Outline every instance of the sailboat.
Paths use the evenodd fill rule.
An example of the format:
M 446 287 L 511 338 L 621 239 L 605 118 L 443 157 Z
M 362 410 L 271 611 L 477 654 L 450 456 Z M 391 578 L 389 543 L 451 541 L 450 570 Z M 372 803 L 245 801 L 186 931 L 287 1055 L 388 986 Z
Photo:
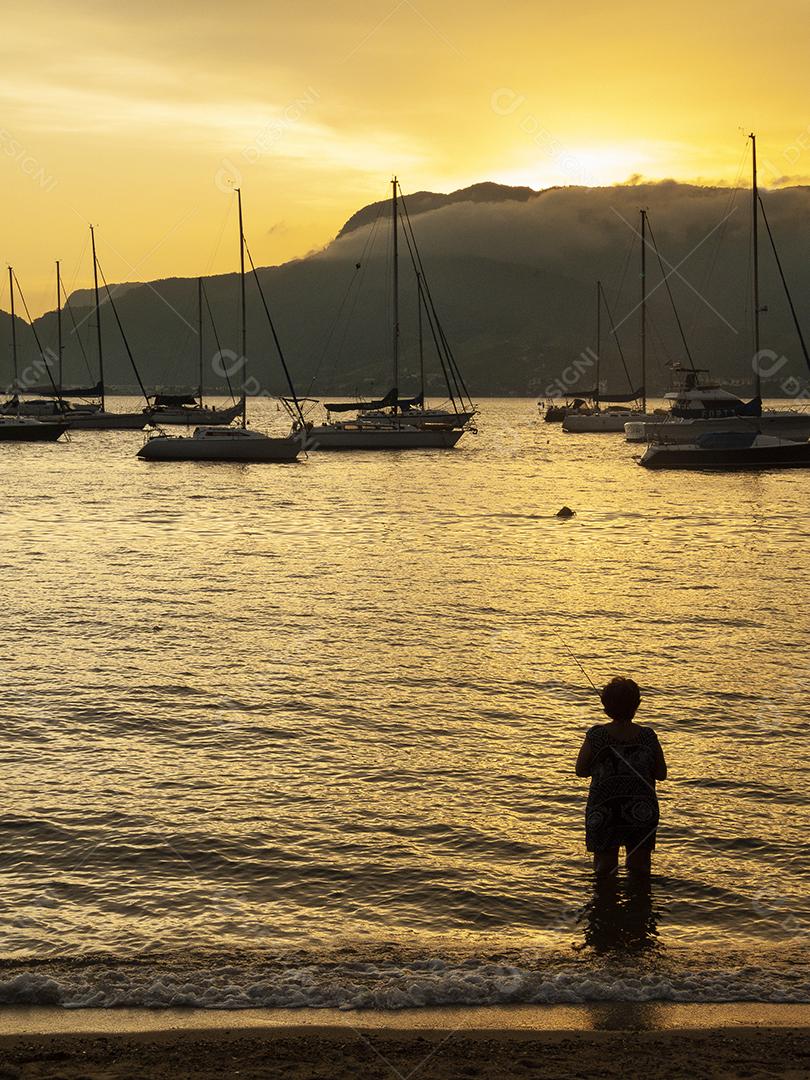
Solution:
M 63 380 L 62 294 L 60 262 L 56 260 L 57 372 L 55 382 L 49 366 L 47 368 L 51 382 L 49 386 L 33 386 L 24 388 L 24 394 L 33 395 L 33 399 L 20 400 L 19 391 L 15 390 L 13 397 L 0 408 L 0 412 L 6 415 L 17 415 L 51 421 L 66 421 L 73 418 L 98 413 L 100 406 L 85 399 L 95 396 L 101 391 L 99 385 L 89 388 L 65 388 Z M 13 287 L 11 267 L 9 273 L 13 304 Z M 80 399 L 81 403 L 76 405 L 72 399 Z
M 671 403 L 669 416 L 654 422 L 628 423 L 625 429 L 628 442 L 675 443 L 697 446 L 700 437 L 708 433 L 719 432 L 770 436 L 783 440 L 804 442 L 810 437 L 810 410 L 763 410 L 761 379 L 758 363 L 760 352 L 760 317 L 761 311 L 759 289 L 759 218 L 763 216 L 806 362 L 810 368 L 810 359 L 758 190 L 756 136 L 752 132 L 749 137 L 752 145 L 752 289 L 754 368 L 754 398 L 747 403 L 707 378 L 708 372 L 704 369 L 678 367 L 674 369 L 675 385 L 665 398 Z
M 166 392 L 157 393 L 151 406 L 144 410 L 148 415 L 150 423 L 154 425 L 229 425 L 241 414 L 241 403 L 237 401 L 232 406 L 220 408 L 204 406 L 204 353 L 203 298 L 204 292 L 203 279 L 199 277 L 197 283 L 198 313 L 198 365 L 199 381 L 197 394 L 181 394 Z
M 1 415 L 0 420 L 0 442 L 56 442 L 67 429 L 67 424 L 56 422 L 44 422 L 31 417 Z
M 51 442 L 58 440 L 67 428 L 67 424 L 60 422 L 43 422 L 35 417 L 25 415 L 22 411 L 25 402 L 20 402 L 15 303 L 15 277 L 13 268 L 9 265 L 11 350 L 13 377 L 13 389 L 11 399 L 0 408 L 0 441 Z M 32 328 L 38 347 L 39 340 L 32 323 Z
M 456 445 L 476 413 L 436 313 L 404 202 L 406 238 L 416 273 L 419 323 L 420 389 L 416 396 L 402 399 L 399 395 L 400 345 L 399 245 L 401 188 L 395 176 L 392 181 L 392 379 L 393 389 L 377 401 L 326 403 L 327 423 L 307 426 L 307 449 L 354 450 L 449 449 Z M 450 398 L 451 409 L 425 408 L 423 312 L 427 315 Z M 346 420 L 332 420 L 332 413 L 355 412 L 356 417 Z
M 624 432 L 626 422 L 654 420 L 654 414 L 648 413 L 646 392 L 647 366 L 646 348 L 647 336 L 647 287 L 646 283 L 647 211 L 640 210 L 641 259 L 640 347 L 641 365 L 641 386 L 634 389 L 631 382 L 629 394 L 600 394 L 601 341 L 601 311 L 603 303 L 610 322 L 610 328 L 624 366 L 627 371 L 613 318 L 601 282 L 597 281 L 597 296 L 596 389 L 592 396 L 593 408 L 586 412 L 570 413 L 563 418 L 562 430 L 569 433 Z M 628 402 L 640 402 L 636 408 L 628 407 Z
M 573 397 L 559 405 L 554 399 L 543 399 L 537 402 L 538 408 L 543 415 L 545 423 L 562 423 L 566 417 L 573 414 L 580 415 L 589 415 L 592 409 L 589 403 L 592 394 L 586 394 Z
M 247 428 L 246 370 L 242 368 L 243 388 L 240 404 L 241 427 L 198 426 L 191 435 L 175 436 L 160 432 L 149 437 L 138 453 L 139 458 L 149 461 L 271 462 L 295 461 L 304 446 L 304 418 L 280 348 L 279 353 L 299 420 L 299 432 L 285 437 L 274 437 Z M 239 237 L 240 241 L 240 284 L 241 352 L 243 366 L 247 363 L 246 287 L 245 274 L 245 241 L 243 225 L 241 190 L 237 188 Z M 271 326 L 277 347 L 278 341 L 271 319 Z
M 62 381 L 62 322 L 61 285 L 57 261 L 57 316 L 59 384 L 51 387 L 30 387 L 27 392 L 38 396 L 41 400 L 26 403 L 22 406 L 24 415 L 55 419 L 66 422 L 71 429 L 92 430 L 142 430 L 149 421 L 144 412 L 114 412 L 106 410 L 106 404 L 99 281 L 99 265 L 96 253 L 94 226 L 90 225 L 94 278 L 94 300 L 99 378 L 96 386 L 87 388 L 64 388 Z M 148 398 L 123 330 L 112 295 L 105 282 L 107 296 L 132 366 L 147 404 Z M 74 403 L 76 399 L 83 399 L 79 405 Z M 97 402 L 88 400 L 97 397 Z

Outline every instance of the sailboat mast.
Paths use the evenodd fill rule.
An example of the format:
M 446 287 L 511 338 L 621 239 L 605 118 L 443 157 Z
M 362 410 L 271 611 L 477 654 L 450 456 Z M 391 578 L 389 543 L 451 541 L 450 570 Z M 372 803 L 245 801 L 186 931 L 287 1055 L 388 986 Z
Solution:
M 602 290 L 601 281 L 598 280 L 596 284 L 596 299 L 597 303 L 596 316 L 596 373 L 594 403 L 597 409 L 599 405 L 600 383 L 601 353 L 601 296 Z
M 423 324 L 423 299 L 421 273 L 417 273 L 416 277 L 417 283 L 418 317 L 418 337 L 420 380 L 420 395 L 422 399 L 422 404 L 424 405 L 425 384 L 424 365 L 424 347 Z
M 201 409 L 203 405 L 204 377 L 203 340 L 203 282 L 202 277 L 198 277 L 198 350 L 199 372 L 199 400 Z
M 395 397 L 393 408 L 395 414 L 398 410 L 399 380 L 399 280 L 398 253 L 398 229 L 397 178 L 394 176 L 392 183 L 393 273 L 393 330 L 392 353 L 394 393 Z
M 98 271 L 94 231 L 94 226 L 90 225 L 94 280 L 94 291 L 96 318 L 97 344 L 99 372 L 101 411 L 105 412 L 105 388 L 101 324 L 100 319 L 100 303 L 99 294 Z
M 60 266 L 60 261 L 56 259 L 56 264 L 57 318 L 57 341 L 58 347 L 57 351 L 58 367 L 58 384 L 61 392 L 63 385 L 62 356 L 63 352 L 62 331 L 61 285 Z
M 758 222 L 759 218 L 756 143 L 756 135 L 751 132 L 750 137 L 752 145 L 752 248 L 753 266 L 752 285 L 754 353 L 755 397 L 761 397 L 761 377 L 759 369 L 760 337 L 759 266 L 758 243 Z
M 11 343 L 13 374 L 14 382 L 13 387 L 15 392 L 17 391 L 18 373 L 17 346 L 15 316 L 13 268 L 10 265 L 8 268 L 10 292 L 11 335 Z
M 242 427 L 246 428 L 247 424 L 246 403 L 247 369 L 246 325 L 246 291 L 245 268 L 245 243 L 244 239 L 241 189 L 237 188 L 239 232 L 240 236 L 240 332 L 243 386 L 242 391 Z
M 643 208 L 640 212 L 641 218 L 641 365 L 642 387 L 642 412 L 646 414 L 647 408 L 646 372 L 647 364 L 646 360 L 647 302 L 646 269 L 646 212 Z

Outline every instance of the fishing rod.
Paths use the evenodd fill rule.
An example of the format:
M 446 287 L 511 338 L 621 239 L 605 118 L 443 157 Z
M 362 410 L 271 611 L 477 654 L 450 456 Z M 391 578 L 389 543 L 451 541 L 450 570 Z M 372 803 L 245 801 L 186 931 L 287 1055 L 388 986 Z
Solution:
M 560 632 L 552 626 L 551 628 L 552 632 L 563 647 L 570 657 L 581 671 L 595 693 L 601 698 L 601 692 L 598 688 L 580 660 L 576 655 Z

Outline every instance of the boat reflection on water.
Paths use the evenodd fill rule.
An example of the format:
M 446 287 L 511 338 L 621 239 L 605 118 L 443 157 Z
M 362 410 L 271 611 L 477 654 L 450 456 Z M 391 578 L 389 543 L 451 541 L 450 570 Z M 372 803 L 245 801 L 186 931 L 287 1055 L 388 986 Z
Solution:
M 596 953 L 635 953 L 658 948 L 658 928 L 659 914 L 654 903 L 651 879 L 611 876 L 596 881 L 593 897 L 583 910 L 579 921 L 583 924 L 583 946 L 592 948 Z

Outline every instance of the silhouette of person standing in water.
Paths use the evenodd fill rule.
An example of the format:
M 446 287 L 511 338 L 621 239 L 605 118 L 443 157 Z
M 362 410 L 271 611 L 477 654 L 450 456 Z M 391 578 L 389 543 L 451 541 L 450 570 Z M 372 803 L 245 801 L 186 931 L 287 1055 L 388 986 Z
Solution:
M 655 784 L 667 778 L 667 765 L 656 734 L 652 729 L 632 722 L 641 702 L 640 687 L 631 679 L 616 677 L 603 688 L 600 696 L 605 713 L 611 718 L 609 723 L 595 725 L 588 731 L 576 762 L 576 776 L 591 778 L 586 813 L 586 848 L 594 857 L 594 869 L 598 877 L 616 874 L 620 848 L 625 847 L 627 871 L 649 876 L 659 817 L 659 810 Z

